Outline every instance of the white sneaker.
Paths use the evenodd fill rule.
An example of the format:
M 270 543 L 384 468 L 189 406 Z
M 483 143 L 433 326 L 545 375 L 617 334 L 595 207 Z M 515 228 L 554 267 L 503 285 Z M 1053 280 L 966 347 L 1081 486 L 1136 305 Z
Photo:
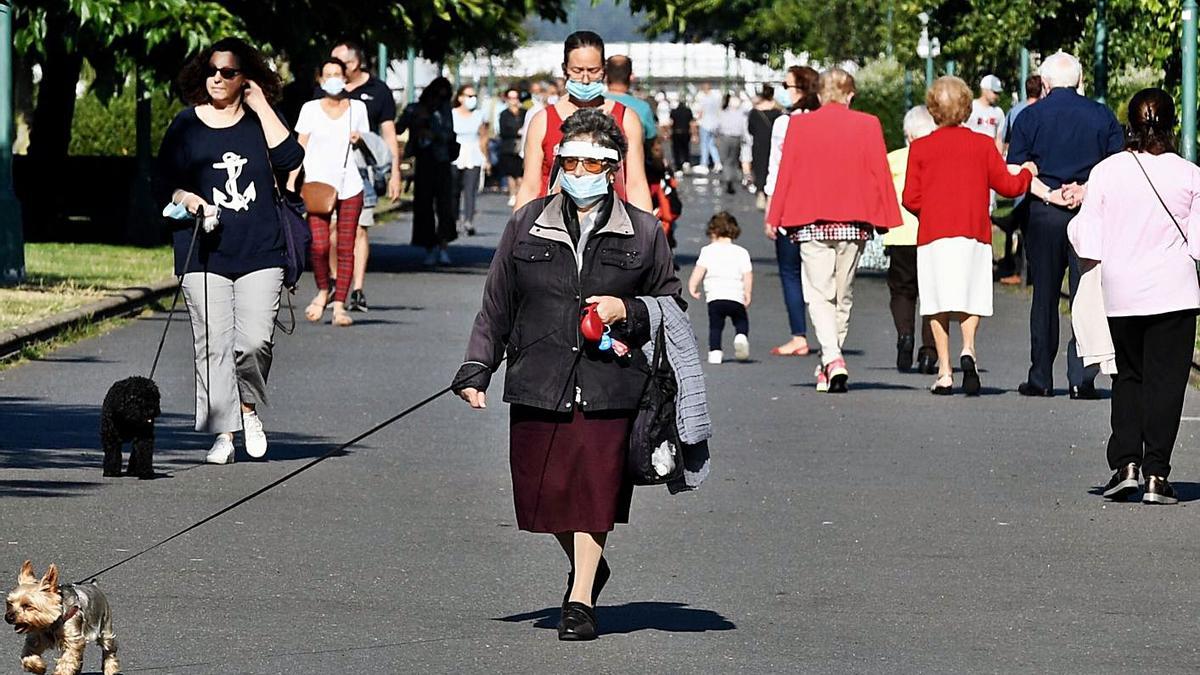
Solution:
M 230 464 L 234 462 L 234 455 L 235 451 L 232 439 L 228 436 L 222 434 L 217 437 L 205 458 L 205 462 L 211 464 Z
M 509 207 L 512 207 L 516 205 L 516 196 L 512 196 L 508 199 L 507 203 Z
M 260 458 L 266 455 L 268 444 L 261 420 L 255 411 L 248 412 L 242 411 L 244 437 L 247 454 L 253 458 Z
M 708 354 L 708 364 L 721 364 L 723 359 L 723 352 L 720 350 L 711 350 Z
M 735 358 L 739 361 L 744 361 L 748 360 L 750 353 L 750 348 L 748 338 L 745 334 L 737 334 L 734 339 L 734 343 Z
M 437 259 L 439 264 L 444 265 L 451 265 L 452 263 L 451 259 L 448 254 L 447 250 L 440 250 Z
M 696 175 L 708 175 L 709 171 L 708 167 L 704 165 L 696 165 L 693 169 L 693 173 Z

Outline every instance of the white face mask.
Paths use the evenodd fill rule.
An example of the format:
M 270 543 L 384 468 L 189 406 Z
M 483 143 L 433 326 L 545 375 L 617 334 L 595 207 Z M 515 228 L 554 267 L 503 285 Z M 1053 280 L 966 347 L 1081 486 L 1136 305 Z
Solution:
M 465 99 L 464 103 L 464 107 L 469 111 L 473 111 L 477 108 L 478 104 L 478 98 L 475 96 L 470 96 Z
M 324 92 L 330 96 L 337 96 L 344 92 L 346 87 L 345 79 L 336 76 L 325 79 L 320 86 Z

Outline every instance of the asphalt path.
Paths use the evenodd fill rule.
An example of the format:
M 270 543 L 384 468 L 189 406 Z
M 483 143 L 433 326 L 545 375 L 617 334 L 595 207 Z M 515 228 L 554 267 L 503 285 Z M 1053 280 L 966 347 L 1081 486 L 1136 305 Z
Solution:
M 705 367 L 714 422 L 713 475 L 697 493 L 670 496 L 663 487 L 636 490 L 631 525 L 617 528 L 607 552 L 614 574 L 598 609 L 602 638 L 588 644 L 558 643 L 554 629 L 567 566 L 552 538 L 516 531 L 507 463 L 507 414 L 497 381 L 488 411 L 477 413 L 449 395 L 211 523 L 102 576 L 113 607 L 125 673 L 590 672 L 730 673 L 1075 672 L 1199 669 L 1196 515 L 1200 476 L 1195 420 L 1184 420 L 1172 475 L 1183 502 L 1174 508 L 1107 503 L 1093 492 L 1105 481 L 1108 402 L 1074 402 L 1065 397 L 1065 362 L 1057 362 L 1059 397 L 1031 400 L 1015 394 L 1028 366 L 1027 294 L 997 288 L 995 317 L 984 321 L 978 346 L 985 394 L 977 399 L 931 397 L 928 376 L 896 373 L 886 286 L 881 277 L 860 277 L 848 341 L 851 392 L 819 395 L 813 389 L 815 358 L 772 358 L 766 351 L 788 335 L 773 255 L 751 197 L 716 194 L 703 178 L 687 178 L 679 254 L 686 275 L 703 241 L 703 223 L 716 208 L 729 208 L 740 217 L 758 278 L 751 316 L 752 361 Z M 0 572 L 12 583 L 22 559 L 59 564 L 67 580 L 87 576 L 240 498 L 447 385 L 459 364 L 491 254 L 507 216 L 503 197 L 485 196 L 478 236 L 455 243 L 452 267 L 427 270 L 410 246 L 407 216 L 374 230 L 368 313 L 349 329 L 302 323 L 294 335 L 278 335 L 268 408 L 262 412 L 272 444 L 266 461 L 250 461 L 240 450 L 232 467 L 202 464 L 210 438 L 191 432 L 192 360 L 187 323 L 173 326 L 159 371 L 164 413 L 158 424 L 157 467 L 171 477 L 152 481 L 101 478 L 98 432 L 99 404 L 112 381 L 148 370 L 164 315 L 153 315 L 0 374 Z M 21 639 L 10 633 L 0 645 L 0 671 L 17 672 Z M 85 672 L 100 672 L 100 651 L 93 645 L 85 655 Z M 699 302 L 689 312 L 702 337 L 707 323 Z M 1200 400 L 1190 392 L 1184 416 L 1200 414 Z

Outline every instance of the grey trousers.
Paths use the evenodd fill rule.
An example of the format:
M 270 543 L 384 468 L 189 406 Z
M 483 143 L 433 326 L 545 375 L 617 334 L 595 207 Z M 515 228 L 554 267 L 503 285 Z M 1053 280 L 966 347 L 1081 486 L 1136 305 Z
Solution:
M 716 143 L 720 156 L 722 167 L 721 179 L 724 184 L 733 183 L 741 179 L 740 156 L 742 140 L 740 136 L 717 135 Z
M 266 404 L 266 383 L 272 360 L 273 336 L 283 277 L 283 268 L 268 268 L 244 275 L 235 280 L 212 273 L 193 272 L 183 275 L 182 290 L 190 316 L 194 341 L 196 393 L 196 430 L 215 434 L 242 430 L 241 404 Z

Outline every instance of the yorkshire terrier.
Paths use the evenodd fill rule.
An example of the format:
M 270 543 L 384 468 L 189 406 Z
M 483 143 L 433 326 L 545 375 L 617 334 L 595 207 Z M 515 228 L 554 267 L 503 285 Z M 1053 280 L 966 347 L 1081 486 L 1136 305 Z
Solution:
M 120 671 L 110 609 L 107 600 L 94 581 L 88 583 L 59 586 L 57 567 L 52 563 L 40 581 L 36 576 L 30 561 L 24 561 L 18 576 L 18 584 L 6 597 L 5 621 L 14 626 L 15 631 L 26 636 L 21 660 L 24 671 L 41 674 L 46 672 L 46 664 L 40 654 L 52 647 L 63 650 L 59 658 L 53 675 L 78 675 L 82 666 L 82 656 L 87 642 L 94 641 L 102 648 L 103 675 L 115 675 Z
M 153 381 L 145 377 L 133 376 L 114 383 L 106 395 L 102 406 L 100 428 L 101 443 L 104 451 L 103 476 L 121 476 L 121 453 L 124 442 L 131 442 L 127 473 L 142 479 L 155 478 L 152 459 L 155 442 L 154 420 L 161 414 L 159 390 Z

